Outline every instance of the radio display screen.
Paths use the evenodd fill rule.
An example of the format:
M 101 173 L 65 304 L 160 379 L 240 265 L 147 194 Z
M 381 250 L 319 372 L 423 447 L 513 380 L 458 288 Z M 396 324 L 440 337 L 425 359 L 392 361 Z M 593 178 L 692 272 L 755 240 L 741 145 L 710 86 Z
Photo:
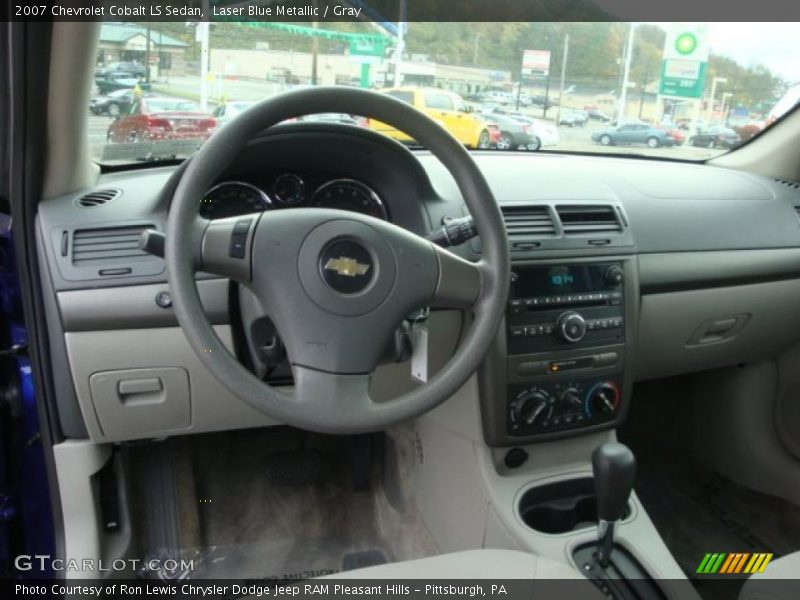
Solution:
M 512 298 L 526 298 L 590 292 L 604 290 L 608 287 L 604 280 L 604 274 L 609 265 L 590 264 L 582 265 L 558 265 L 538 267 L 523 267 L 513 269 L 516 277 L 512 285 Z

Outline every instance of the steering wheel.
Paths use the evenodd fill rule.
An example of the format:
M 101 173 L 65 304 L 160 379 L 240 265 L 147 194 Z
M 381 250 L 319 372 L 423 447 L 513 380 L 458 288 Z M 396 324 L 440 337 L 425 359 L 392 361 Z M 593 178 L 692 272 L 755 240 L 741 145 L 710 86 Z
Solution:
M 216 133 L 194 154 L 173 195 L 166 237 L 165 255 L 175 314 L 191 346 L 208 369 L 237 397 L 278 421 L 304 429 L 326 433 L 358 433 L 379 430 L 429 411 L 457 391 L 474 374 L 493 340 L 505 308 L 509 284 L 510 263 L 503 217 L 483 176 L 464 147 L 442 127 L 409 105 L 384 94 L 340 87 L 321 87 L 290 92 L 259 102 Z M 480 262 L 469 262 L 394 224 L 355 213 L 317 208 L 282 210 L 209 221 L 198 217 L 199 203 L 209 188 L 253 137 L 284 120 L 317 113 L 349 113 L 377 119 L 405 132 L 429 149 L 452 174 L 480 231 L 483 253 Z M 248 285 L 276 326 L 292 363 L 294 388 L 272 388 L 245 369 L 219 340 L 205 315 L 196 286 L 195 273 L 201 269 Z M 370 378 L 398 325 L 411 313 L 426 306 L 472 309 L 474 322 L 449 362 L 426 383 L 395 399 L 377 402 L 369 396 Z

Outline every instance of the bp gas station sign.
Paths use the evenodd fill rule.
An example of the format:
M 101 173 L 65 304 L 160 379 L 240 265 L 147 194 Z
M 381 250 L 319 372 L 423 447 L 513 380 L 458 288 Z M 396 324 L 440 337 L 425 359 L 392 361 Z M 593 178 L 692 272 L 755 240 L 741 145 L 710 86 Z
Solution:
M 691 99 L 698 99 L 702 97 L 705 84 L 709 51 L 706 28 L 704 26 L 678 25 L 671 28 L 666 37 L 661 70 L 659 93 L 664 96 Z

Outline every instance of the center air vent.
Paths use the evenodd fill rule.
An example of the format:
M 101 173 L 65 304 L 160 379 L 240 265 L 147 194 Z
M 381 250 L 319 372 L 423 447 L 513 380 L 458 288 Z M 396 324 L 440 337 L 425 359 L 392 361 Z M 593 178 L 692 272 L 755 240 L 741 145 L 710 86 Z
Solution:
M 121 190 L 115 189 L 102 189 L 86 193 L 77 199 L 77 203 L 79 206 L 88 208 L 101 206 L 115 199 L 121 195 Z
M 622 231 L 622 227 L 614 208 L 608 205 L 563 205 L 555 208 L 560 218 L 565 236 L 578 235 L 589 235 L 618 233 Z
M 502 206 L 501 209 L 503 214 L 507 232 L 510 238 L 534 238 L 551 236 L 555 235 L 555 228 L 547 206 Z
M 140 249 L 138 241 L 143 230 L 155 228 L 153 225 L 143 224 L 130 226 L 75 230 L 72 239 L 72 264 L 77 267 L 86 266 L 113 266 L 117 265 L 127 266 L 134 262 L 152 259 L 151 255 Z

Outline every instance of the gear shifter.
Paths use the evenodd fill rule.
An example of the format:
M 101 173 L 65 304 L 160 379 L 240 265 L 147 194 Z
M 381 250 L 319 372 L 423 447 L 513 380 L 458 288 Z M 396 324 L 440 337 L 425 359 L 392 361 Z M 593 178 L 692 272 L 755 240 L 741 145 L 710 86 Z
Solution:
M 607 442 L 595 449 L 592 455 L 592 463 L 598 515 L 598 537 L 597 560 L 603 568 L 608 567 L 613 546 L 615 524 L 623 518 L 633 484 L 635 472 L 635 458 L 629 448 L 621 443 Z

